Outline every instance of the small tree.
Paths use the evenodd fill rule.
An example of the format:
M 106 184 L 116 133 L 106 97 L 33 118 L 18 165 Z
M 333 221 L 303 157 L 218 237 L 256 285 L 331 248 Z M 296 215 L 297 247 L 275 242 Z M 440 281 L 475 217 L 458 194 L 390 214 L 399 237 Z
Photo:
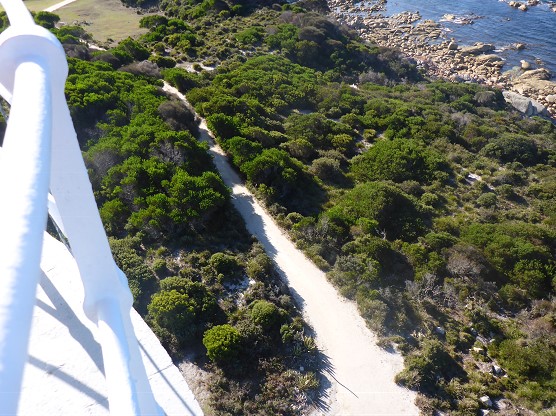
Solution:
M 51 29 L 55 27 L 56 24 L 60 21 L 60 17 L 57 15 L 53 13 L 44 11 L 40 11 L 34 15 L 34 19 L 36 23 L 42 26 L 47 29 Z
M 203 337 L 203 344 L 207 350 L 207 355 L 212 362 L 224 363 L 233 359 L 239 354 L 240 350 L 241 337 L 239 331 L 235 328 L 228 324 L 216 326 L 206 331 Z

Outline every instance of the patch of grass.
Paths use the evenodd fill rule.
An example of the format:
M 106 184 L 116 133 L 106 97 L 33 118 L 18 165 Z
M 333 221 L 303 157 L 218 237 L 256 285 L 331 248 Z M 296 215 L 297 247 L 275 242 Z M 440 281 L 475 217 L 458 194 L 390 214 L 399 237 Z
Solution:
M 60 0 L 27 0 L 23 2 L 29 10 L 34 11 L 40 11 L 52 6 L 60 2 Z
M 40 11 L 45 9 L 58 3 L 59 3 L 59 0 L 24 0 L 24 3 L 27 8 L 31 11 Z M 0 11 L 4 11 L 4 7 L 0 6 Z
M 139 21 L 144 15 L 137 14 L 136 10 L 131 8 L 127 8 L 121 4 L 120 0 L 78 0 L 54 12 L 59 15 L 62 21 L 68 24 L 73 24 L 77 23 L 83 26 L 92 36 L 96 40 L 102 42 L 109 42 L 110 39 L 116 42 L 130 36 L 136 37 L 142 34 L 146 33 L 146 29 L 139 28 Z M 35 0 L 37 3 L 41 1 L 46 2 L 45 0 Z

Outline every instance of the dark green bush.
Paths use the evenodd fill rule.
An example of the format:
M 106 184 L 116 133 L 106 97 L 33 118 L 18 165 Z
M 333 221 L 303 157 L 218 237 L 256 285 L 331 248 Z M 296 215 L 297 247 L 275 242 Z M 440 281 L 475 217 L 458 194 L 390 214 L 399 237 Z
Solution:
M 190 90 L 199 86 L 201 82 L 198 75 L 189 72 L 183 69 L 179 68 L 170 68 L 162 70 L 162 75 L 164 79 L 181 92 L 184 93 Z
M 424 222 L 425 218 L 418 203 L 412 198 L 394 186 L 379 182 L 368 182 L 357 186 L 343 195 L 335 206 L 327 211 L 326 215 L 333 221 L 348 227 L 356 224 L 359 219 L 366 218 L 377 222 L 376 232 L 383 234 L 387 239 L 394 239 L 398 238 L 415 239 L 425 228 Z
M 531 138 L 508 134 L 492 140 L 482 149 L 481 153 L 487 156 L 495 158 L 504 163 L 515 162 L 520 162 L 526 165 L 530 165 L 536 163 L 542 163 L 542 156 L 535 142 Z
M 489 192 L 482 194 L 476 201 L 478 205 L 484 207 L 488 208 L 492 208 L 496 206 L 497 200 L 496 194 L 495 194 L 491 192 Z
M 414 180 L 420 182 L 430 182 L 438 171 L 447 170 L 447 165 L 441 155 L 434 151 L 425 147 L 413 140 L 381 140 L 363 154 L 354 158 L 352 162 L 351 171 L 358 181 L 391 180 L 395 182 L 401 182 L 409 180 Z
M 231 278 L 237 277 L 241 270 L 241 266 L 239 262 L 235 256 L 219 252 L 214 254 L 210 257 L 209 262 L 210 266 L 214 269 L 217 274 L 222 274 L 226 277 Z
M 206 323 L 214 319 L 217 308 L 215 297 L 210 293 L 205 285 L 199 282 L 193 282 L 187 279 L 179 277 L 169 277 L 160 282 L 160 291 L 154 294 L 148 307 L 149 315 L 157 325 L 173 333 L 182 346 L 190 342 L 203 331 Z
M 534 380 L 547 381 L 552 379 L 556 357 L 556 350 L 555 346 L 550 344 L 547 340 L 541 339 L 530 342 L 509 339 L 501 342 L 499 346 L 499 357 L 503 366 L 512 375 L 523 381 L 528 380 Z

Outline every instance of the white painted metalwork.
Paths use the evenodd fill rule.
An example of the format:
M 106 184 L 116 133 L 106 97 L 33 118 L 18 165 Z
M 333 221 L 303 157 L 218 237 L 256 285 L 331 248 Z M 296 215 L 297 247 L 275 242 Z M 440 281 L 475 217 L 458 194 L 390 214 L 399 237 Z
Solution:
M 36 290 L 40 274 L 41 249 L 48 211 L 66 237 L 78 267 L 85 294 L 83 305 L 85 315 L 97 325 L 103 356 L 110 411 L 114 415 L 158 415 L 162 413 L 151 392 L 130 318 L 132 298 L 125 276 L 114 263 L 85 168 L 64 94 L 64 86 L 68 69 L 63 49 L 55 37 L 44 28 L 37 26 L 21 0 L 0 0 L 9 17 L 11 26 L 0 35 L 0 93 L 11 105 L 7 130 L 4 138 L 0 168 L 0 339 L 0 414 L 16 415 L 23 370 L 27 357 L 27 350 Z

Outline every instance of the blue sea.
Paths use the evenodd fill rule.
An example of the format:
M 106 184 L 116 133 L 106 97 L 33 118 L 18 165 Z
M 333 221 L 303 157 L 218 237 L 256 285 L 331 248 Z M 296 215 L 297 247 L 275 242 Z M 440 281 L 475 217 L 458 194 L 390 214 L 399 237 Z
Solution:
M 430 19 L 441 22 L 447 32 L 446 36 L 455 38 L 460 45 L 470 45 L 476 42 L 493 43 L 502 58 L 507 59 L 503 71 L 519 65 L 520 60 L 525 60 L 531 63 L 534 68 L 542 66 L 549 70 L 556 79 L 556 13 L 550 10 L 548 1 L 532 7 L 526 12 L 510 7 L 507 3 L 497 0 L 388 0 L 384 14 L 391 15 L 405 11 L 420 12 L 423 19 Z M 447 14 L 453 14 L 456 18 L 469 17 L 473 19 L 473 23 L 462 25 L 442 18 Z M 511 44 L 522 43 L 526 45 L 525 50 L 518 51 L 510 49 Z

